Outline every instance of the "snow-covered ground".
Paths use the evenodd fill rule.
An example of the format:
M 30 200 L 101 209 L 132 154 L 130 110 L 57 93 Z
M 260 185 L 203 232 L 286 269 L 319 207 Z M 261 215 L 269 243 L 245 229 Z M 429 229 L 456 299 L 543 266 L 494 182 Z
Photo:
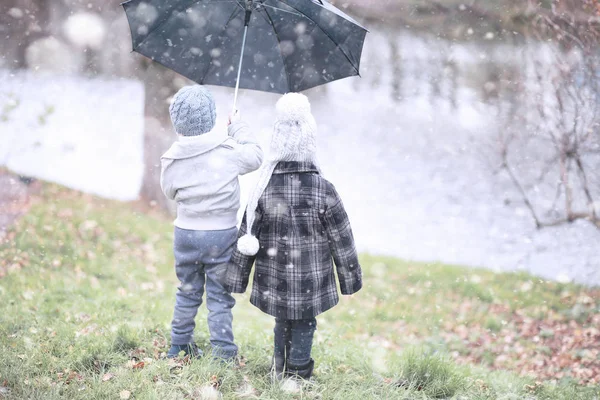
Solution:
M 0 163 L 16 172 L 59 183 L 72 188 L 119 200 L 131 200 L 138 198 L 143 176 L 144 90 L 141 82 L 119 79 L 88 79 L 70 76 L 42 75 L 26 72 L 10 72 L 0 70 Z

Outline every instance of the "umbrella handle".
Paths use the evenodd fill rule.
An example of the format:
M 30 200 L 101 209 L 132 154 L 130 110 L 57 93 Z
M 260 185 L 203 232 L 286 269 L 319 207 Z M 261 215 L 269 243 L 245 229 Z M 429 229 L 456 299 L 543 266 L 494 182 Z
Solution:
M 238 68 L 238 72 L 236 82 L 236 86 L 235 91 L 233 108 L 232 113 L 236 113 L 235 112 L 237 108 L 237 103 L 239 88 L 242 69 L 243 59 L 244 54 L 247 35 L 249 25 L 252 11 L 250 10 L 246 10 L 245 19 L 245 25 L 243 39 L 239 65 Z

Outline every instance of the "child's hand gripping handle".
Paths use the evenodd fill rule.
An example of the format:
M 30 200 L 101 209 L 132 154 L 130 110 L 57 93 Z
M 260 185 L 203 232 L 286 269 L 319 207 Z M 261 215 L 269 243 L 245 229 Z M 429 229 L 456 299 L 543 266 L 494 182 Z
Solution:
M 235 109 L 229 116 L 228 122 L 228 126 L 234 123 L 239 121 L 241 117 L 240 118 L 240 114 L 239 110 Z

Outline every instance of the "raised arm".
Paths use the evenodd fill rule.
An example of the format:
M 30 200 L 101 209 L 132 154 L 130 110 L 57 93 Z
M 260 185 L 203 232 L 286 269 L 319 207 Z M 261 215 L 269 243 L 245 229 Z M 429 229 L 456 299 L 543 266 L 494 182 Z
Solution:
M 362 287 L 362 273 L 358 258 L 353 235 L 349 219 L 340 197 L 332 185 L 328 188 L 327 203 L 327 207 L 324 214 L 325 226 L 329 241 L 329 245 L 337 271 L 341 291 L 343 295 L 350 295 L 359 291 Z
M 251 131 L 249 127 L 246 123 L 239 120 L 235 120 L 228 126 L 228 134 L 237 141 L 240 146 L 238 151 L 239 151 L 238 163 L 241 176 L 256 170 L 261 166 L 263 159 L 263 152 L 255 135 Z

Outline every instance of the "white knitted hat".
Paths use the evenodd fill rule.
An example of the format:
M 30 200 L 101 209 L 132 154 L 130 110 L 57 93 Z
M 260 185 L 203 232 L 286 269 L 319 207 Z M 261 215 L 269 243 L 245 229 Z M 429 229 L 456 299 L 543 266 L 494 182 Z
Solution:
M 271 140 L 269 153 L 267 159 L 259 171 L 259 179 L 249 199 L 246 211 L 247 234 L 240 238 L 237 245 L 240 252 L 245 255 L 250 256 L 257 255 L 259 248 L 259 243 L 256 237 L 251 234 L 258 202 L 269 182 L 276 165 L 281 161 L 296 161 L 317 163 L 316 156 L 316 133 L 317 129 L 315 120 L 311 112 L 311 107 L 307 97 L 298 93 L 290 93 L 285 95 L 278 101 L 276 106 L 277 116 Z

